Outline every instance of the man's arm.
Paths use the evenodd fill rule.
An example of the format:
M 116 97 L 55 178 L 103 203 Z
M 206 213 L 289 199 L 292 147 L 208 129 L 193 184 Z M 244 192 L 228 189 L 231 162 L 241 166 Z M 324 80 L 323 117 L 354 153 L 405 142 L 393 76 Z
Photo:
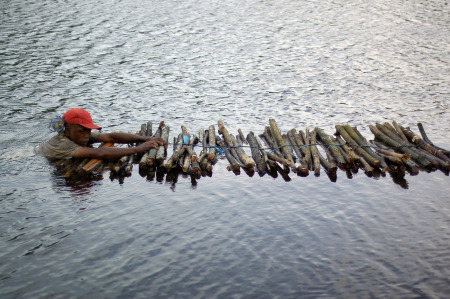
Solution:
M 114 159 L 119 158 L 123 156 L 134 154 L 143 154 L 151 148 L 157 148 L 165 143 L 158 140 L 151 140 L 153 141 L 148 141 L 136 147 L 126 148 L 106 147 L 92 148 L 86 147 L 82 147 L 75 152 L 73 156 L 75 158 L 85 158 L 108 159 Z
M 161 138 L 153 137 L 142 136 L 134 134 L 127 133 L 121 132 L 115 132 L 111 133 L 100 133 L 97 140 L 99 142 L 121 143 L 128 143 L 139 142 L 154 141 L 158 142 L 159 141 L 163 142 L 165 141 Z

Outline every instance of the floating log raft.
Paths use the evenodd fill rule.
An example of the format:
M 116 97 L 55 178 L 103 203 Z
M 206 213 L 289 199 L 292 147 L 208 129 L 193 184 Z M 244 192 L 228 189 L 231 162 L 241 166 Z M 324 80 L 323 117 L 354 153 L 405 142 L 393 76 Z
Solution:
M 432 144 L 426 135 L 423 126 L 419 126 L 423 139 L 408 128 L 403 127 L 396 122 L 370 125 L 370 130 L 376 139 L 369 142 L 356 128 L 349 125 L 336 125 L 335 137 L 316 127 L 311 132 L 307 126 L 306 131 L 293 129 L 283 133 L 274 119 L 269 119 L 269 124 L 258 137 L 253 131 L 245 136 L 240 128 L 236 134 L 232 136 L 221 120 L 218 121 L 218 133 L 222 135 L 223 139 L 216 134 L 214 125 L 209 126 L 207 130 L 199 129 L 198 137 L 190 134 L 185 126 L 181 126 L 181 132 L 174 141 L 172 154 L 168 157 L 166 147 L 161 146 L 157 149 L 153 149 L 142 155 L 131 155 L 112 161 L 105 161 L 94 159 L 59 161 L 55 164 L 60 174 L 67 178 L 78 176 L 87 177 L 99 174 L 109 169 L 112 176 L 125 177 L 131 175 L 133 164 L 139 164 L 139 173 L 151 181 L 155 178 L 159 181 L 163 180 L 166 173 L 168 181 L 175 182 L 179 172 L 192 176 L 192 183 L 196 182 L 202 176 L 211 176 L 213 166 L 220 156 L 228 161 L 230 170 L 239 175 L 241 168 L 251 177 L 255 170 L 263 177 L 266 173 L 275 178 L 279 175 L 286 181 L 290 181 L 289 174 L 290 170 L 300 176 L 307 176 L 310 171 L 314 171 L 315 177 L 320 176 L 321 166 L 332 181 L 336 181 L 338 165 L 350 178 L 361 168 L 367 176 L 379 177 L 384 171 L 394 172 L 401 177 L 406 170 L 412 175 L 418 174 L 420 170 L 434 171 L 438 167 L 448 175 L 450 168 L 449 152 Z M 162 120 L 154 135 L 168 141 L 170 129 Z M 141 125 L 138 135 L 152 136 L 152 121 Z M 197 155 L 196 147 L 200 147 L 200 155 Z M 261 139 L 268 145 L 262 146 Z M 111 143 L 100 146 L 113 146 Z M 127 146 L 135 146 L 139 144 L 131 144 Z

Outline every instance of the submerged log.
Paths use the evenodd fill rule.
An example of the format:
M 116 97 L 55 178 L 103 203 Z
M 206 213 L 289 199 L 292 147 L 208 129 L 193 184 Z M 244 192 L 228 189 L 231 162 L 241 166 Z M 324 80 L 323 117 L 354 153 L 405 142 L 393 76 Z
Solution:
M 320 139 L 327 147 L 327 152 L 330 151 L 330 152 L 336 160 L 340 167 L 345 168 L 347 167 L 347 164 L 344 158 L 341 154 L 339 149 L 337 147 L 323 130 L 317 127 L 316 126 L 315 130 Z

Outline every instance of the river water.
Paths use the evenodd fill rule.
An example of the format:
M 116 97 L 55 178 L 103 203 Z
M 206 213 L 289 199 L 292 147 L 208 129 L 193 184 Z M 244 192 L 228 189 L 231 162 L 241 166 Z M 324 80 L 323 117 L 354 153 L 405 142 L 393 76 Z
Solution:
M 367 125 L 394 120 L 417 131 L 416 122 L 422 122 L 432 142 L 450 149 L 449 105 L 450 75 L 450 8 L 446 1 L 396 0 L 355 1 L 256 1 L 162 1 L 100 0 L 95 1 L 3 0 L 0 11 L 0 222 L 0 297 L 5 298 L 419 298 L 446 298 L 450 292 L 450 198 L 449 177 L 440 171 L 399 178 L 389 174 L 371 179 L 361 171 L 350 179 L 341 170 L 335 183 L 322 172 L 321 177 L 291 175 L 289 181 L 277 177 L 228 173 L 224 159 L 215 164 L 212 177 L 203 177 L 195 183 L 187 176 L 179 176 L 176 183 L 142 178 L 137 169 L 121 183 L 107 177 L 82 184 L 68 184 L 44 158 L 32 156 L 32 148 L 52 135 L 48 129 L 48 120 L 72 107 L 86 108 L 104 131 L 138 131 L 141 123 L 165 121 L 175 137 L 183 124 L 193 133 L 222 119 L 230 132 L 261 133 L 273 117 L 282 131 L 318 126 L 332 135 L 335 123 L 356 125 L 367 139 L 374 139 Z

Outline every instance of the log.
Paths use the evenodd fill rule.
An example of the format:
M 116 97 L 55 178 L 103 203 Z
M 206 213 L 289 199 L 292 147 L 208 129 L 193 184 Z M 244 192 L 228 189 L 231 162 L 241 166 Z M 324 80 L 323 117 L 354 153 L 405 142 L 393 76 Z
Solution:
M 152 122 L 150 121 L 148 121 L 146 127 L 146 131 L 145 136 L 152 136 Z
M 248 144 L 246 139 L 245 138 L 245 137 L 241 129 L 239 127 L 238 131 L 238 135 L 239 133 L 240 139 L 241 139 L 243 143 Z
M 266 164 L 264 160 L 264 158 L 260 150 L 260 148 L 256 139 L 256 137 L 253 132 L 250 131 L 246 139 L 251 149 L 252 157 L 255 162 L 257 170 L 260 174 L 264 174 L 267 170 Z
M 272 153 L 273 153 L 281 158 L 283 158 L 283 154 L 281 152 L 278 148 L 279 147 L 272 135 L 269 127 L 265 127 L 263 135 L 265 141 L 269 147 L 270 148 L 272 149 Z
M 183 135 L 184 134 L 180 133 L 177 140 L 173 140 L 176 142 L 174 142 L 175 146 L 174 151 L 172 155 L 164 165 L 167 170 L 171 169 L 172 168 L 174 164 L 176 164 L 179 159 L 183 156 L 186 150 L 186 147 L 183 146 Z
M 352 148 L 346 144 L 345 140 L 339 135 L 336 136 L 336 141 L 340 144 L 342 144 L 341 147 L 346 153 L 348 157 L 350 163 L 353 163 L 359 161 L 360 158 Z
M 311 143 L 310 140 L 310 134 L 309 127 L 306 128 L 306 133 L 301 130 L 299 130 L 299 137 L 301 137 L 303 145 L 301 149 L 301 150 L 304 155 L 304 157 L 309 168 L 311 169 L 312 167 L 313 160 L 311 150 L 309 146 L 307 146 Z M 297 144 L 299 144 L 298 140 L 297 139 Z
M 255 163 L 250 159 L 246 153 L 242 150 L 240 151 L 238 150 L 234 152 L 236 152 L 240 161 L 241 161 L 245 168 L 250 169 L 254 169 Z M 229 147 L 233 147 L 234 145 L 231 136 L 221 120 L 219 120 L 218 123 L 219 128 L 218 130 L 224 137 L 224 139 L 226 143 Z
M 297 167 L 298 174 L 302 176 L 306 176 L 309 175 L 309 169 L 308 164 L 306 160 L 303 156 L 298 144 L 297 144 L 294 136 L 292 135 L 295 133 L 295 129 L 293 129 L 287 132 L 287 136 L 289 143 L 289 144 L 293 149 L 301 165 Z
M 146 162 L 148 166 L 152 166 L 155 162 L 156 158 L 156 155 L 158 150 L 154 148 L 151 148 L 148 152 L 148 156 Z M 161 137 L 162 131 L 162 129 L 160 125 L 155 133 L 154 137 Z M 164 123 L 163 121 L 162 123 Z
M 403 153 L 403 154 L 392 151 L 386 150 L 387 149 L 383 149 L 379 148 L 381 149 L 377 149 L 377 152 L 384 155 L 385 156 L 389 156 L 397 158 L 402 160 L 402 162 L 406 162 L 410 160 L 411 158 L 412 157 L 408 154 Z
M 405 136 L 397 122 L 394 119 L 392 122 L 396 131 L 399 135 L 403 141 L 408 142 L 408 140 L 406 136 Z
M 271 134 L 274 139 L 278 145 L 278 147 L 281 147 L 281 152 L 282 152 L 285 159 L 289 161 L 289 165 L 294 171 L 295 169 L 295 164 L 292 156 L 288 149 L 287 149 L 285 141 L 283 139 L 279 129 L 276 123 L 275 119 L 269 119 L 270 129 Z
M 313 130 L 310 135 L 310 148 L 313 161 L 314 173 L 314 174 L 316 177 L 320 176 L 320 158 L 318 150 L 316 146 L 317 143 L 316 138 L 316 132 Z
M 215 157 L 216 147 L 215 149 L 216 143 L 215 127 L 212 125 L 210 125 L 208 131 L 209 152 L 208 159 L 210 161 L 212 161 Z
M 162 165 L 164 161 L 166 154 L 165 146 L 163 145 L 164 146 L 159 146 L 156 155 L 156 162 L 159 164 L 157 165 Z M 169 131 L 170 131 L 169 127 L 165 125 L 164 121 L 162 121 L 159 126 L 160 129 L 161 127 L 161 138 L 165 140 L 164 141 L 168 142 L 169 135 Z
M 319 159 L 321 164 L 324 168 L 328 174 L 332 175 L 336 175 L 337 167 L 334 163 L 329 162 L 316 148 Z M 317 132 L 316 133 L 317 135 Z
M 414 159 L 421 167 L 430 168 L 433 166 L 433 163 L 424 157 L 419 155 L 414 151 L 413 151 L 407 146 L 410 146 L 400 139 L 401 143 L 391 138 L 378 129 L 378 126 L 369 125 L 369 127 L 371 131 L 378 139 L 382 141 L 389 146 L 397 149 L 400 151 L 411 155 L 412 159 Z
M 259 138 L 255 136 L 255 138 L 257 142 L 259 149 L 263 157 L 264 161 L 266 165 L 267 171 L 270 172 L 271 170 L 271 162 L 269 160 L 267 153 L 264 149 Z
M 238 162 L 231 154 L 228 147 L 226 145 L 224 141 L 216 137 L 216 142 L 219 146 L 221 150 L 224 150 L 224 153 L 227 159 L 230 164 L 232 170 L 236 172 L 240 170 L 240 166 Z
M 394 134 L 387 128 L 384 125 L 377 123 L 376 126 L 381 132 L 393 140 L 398 143 L 402 151 L 407 148 L 411 152 L 415 153 L 415 156 L 411 155 L 412 158 L 419 162 L 419 165 L 422 165 L 422 167 L 426 167 L 422 164 L 430 165 L 425 168 L 435 169 L 439 167 L 439 163 L 434 156 L 428 157 L 428 153 L 420 150 L 416 147 L 413 143 L 405 142 L 396 134 Z M 420 162 L 416 159 L 422 159 L 422 162 Z
M 89 162 L 84 165 L 82 169 L 87 172 L 91 171 L 97 166 L 103 162 L 103 160 L 99 159 L 91 159 Z M 102 146 L 109 147 L 113 147 L 114 145 L 114 143 L 106 143 Z
M 375 153 L 371 148 L 371 147 L 367 141 L 362 135 L 356 128 L 357 127 L 353 128 L 348 124 L 343 126 L 344 128 L 350 136 L 360 147 L 376 160 L 380 161 L 380 166 L 382 171 L 386 170 L 388 166 L 387 165 L 380 156 Z
M 433 146 L 437 149 L 441 151 L 442 153 L 448 157 L 450 157 L 450 151 L 447 150 L 439 147 L 434 144 L 434 143 L 430 141 L 426 133 L 422 124 L 421 123 L 417 123 L 418 127 L 424 141 Z
M 423 149 L 434 156 L 439 159 L 438 161 L 441 167 L 443 167 L 448 170 L 450 169 L 450 158 L 445 155 L 439 150 L 432 145 L 426 142 L 415 134 L 408 128 L 402 128 L 402 132 L 406 135 L 406 137 L 414 143 L 418 145 Z
M 359 156 L 363 158 L 371 165 L 377 167 L 381 167 L 381 162 L 380 160 L 373 157 L 361 147 L 357 144 L 355 140 L 350 136 L 343 126 L 339 125 L 336 125 L 335 127 L 338 133 Z
M 321 129 L 317 127 L 314 129 L 319 137 L 319 138 L 327 147 L 327 152 L 329 151 L 336 160 L 340 167 L 345 168 L 347 167 L 347 164 L 344 158 L 341 154 L 339 149 L 337 147 L 332 141 L 327 134 L 324 133 L 322 129 Z

